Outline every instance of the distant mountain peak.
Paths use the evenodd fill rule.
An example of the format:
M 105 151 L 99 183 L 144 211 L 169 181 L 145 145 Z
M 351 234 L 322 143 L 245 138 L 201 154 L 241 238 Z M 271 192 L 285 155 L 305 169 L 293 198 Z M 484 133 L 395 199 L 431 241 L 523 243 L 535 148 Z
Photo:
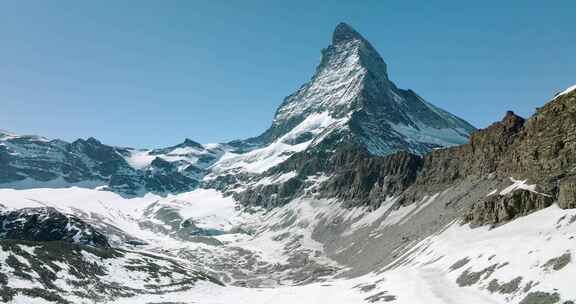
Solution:
M 181 146 L 194 147 L 200 149 L 204 149 L 204 146 L 201 144 L 195 141 L 188 138 L 185 138 L 184 142 L 179 145 Z

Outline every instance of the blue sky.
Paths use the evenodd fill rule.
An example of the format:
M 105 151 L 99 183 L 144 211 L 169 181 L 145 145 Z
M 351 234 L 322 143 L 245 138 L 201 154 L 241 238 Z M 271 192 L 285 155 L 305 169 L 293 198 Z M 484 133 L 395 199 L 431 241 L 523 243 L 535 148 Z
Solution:
M 187 137 L 203 143 L 224 141 L 257 135 L 268 127 L 276 108 L 283 99 L 311 77 L 320 57 L 320 50 L 328 45 L 334 27 L 341 21 L 351 24 L 375 46 L 388 64 L 390 77 L 399 87 L 414 90 L 427 100 L 481 127 L 501 118 L 508 108 L 526 117 L 556 92 L 576 83 L 576 42 L 574 38 L 576 1 L 300 1 L 38 1 L 4 0 L 0 5 L 0 128 L 20 133 L 30 133 L 68 140 L 92 136 L 110 144 L 137 147 L 156 147 L 179 143 Z

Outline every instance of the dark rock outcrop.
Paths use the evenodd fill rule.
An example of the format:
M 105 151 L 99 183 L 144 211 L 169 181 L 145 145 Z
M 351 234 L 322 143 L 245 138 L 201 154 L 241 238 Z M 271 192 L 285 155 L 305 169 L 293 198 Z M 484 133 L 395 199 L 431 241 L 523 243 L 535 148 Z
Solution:
M 422 157 L 405 152 L 401 152 L 385 156 L 374 156 L 364 149 L 356 147 L 349 146 L 341 148 L 334 152 L 328 152 L 320 150 L 297 153 L 280 165 L 265 173 L 265 177 L 292 171 L 297 172 L 296 176 L 284 182 L 253 186 L 244 191 L 234 194 L 234 198 L 246 205 L 264 206 L 269 208 L 283 205 L 298 195 L 311 194 L 326 198 L 337 198 L 346 202 L 346 206 L 368 206 L 372 208 L 378 208 L 380 204 L 386 197 L 399 194 L 414 182 L 422 165 Z M 329 176 L 328 180 L 318 182 L 314 177 Z
M 41 207 L 39 208 L 26 208 L 10 211 L 5 210 L 0 212 L 0 239 L 9 239 L 41 242 L 58 241 L 103 247 L 110 247 L 106 236 L 82 220 L 72 215 L 65 214 L 51 207 Z
M 473 226 L 490 225 L 494 225 L 506 222 L 516 218 L 547 207 L 551 205 L 554 201 L 553 197 L 525 190 L 518 190 L 506 195 L 499 195 L 497 194 L 486 197 L 486 199 L 478 202 L 473 205 L 464 216 L 464 222 L 469 223 Z
M 347 151 L 335 155 L 333 159 L 333 171 L 331 172 L 333 177 L 329 179 L 320 186 L 319 195 L 325 197 L 335 197 L 345 201 L 348 206 L 352 206 L 367 205 L 374 209 L 379 207 L 381 202 L 385 200 L 388 196 L 398 195 L 408 188 L 416 179 L 418 170 L 422 167 L 422 158 L 416 155 L 405 152 L 401 152 L 382 157 L 372 157 L 367 153 Z

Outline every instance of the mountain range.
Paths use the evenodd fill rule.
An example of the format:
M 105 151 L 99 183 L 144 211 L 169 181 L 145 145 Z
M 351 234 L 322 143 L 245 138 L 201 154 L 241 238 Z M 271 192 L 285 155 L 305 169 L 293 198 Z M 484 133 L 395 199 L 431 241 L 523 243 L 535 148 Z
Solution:
M 106 145 L 93 138 L 66 141 L 0 131 L 0 299 L 11 303 L 270 303 L 323 303 L 518 303 L 523 304 L 574 303 L 576 296 L 569 283 L 576 271 L 572 258 L 575 252 L 576 222 L 576 86 L 557 94 L 527 120 L 509 110 L 500 121 L 480 131 L 462 119 L 430 103 L 411 90 L 399 89 L 389 78 L 387 65 L 372 45 L 347 23 L 338 24 L 312 78 L 282 101 L 274 116 L 270 127 L 257 137 L 216 144 L 200 144 L 190 139 L 169 147 L 149 150 Z

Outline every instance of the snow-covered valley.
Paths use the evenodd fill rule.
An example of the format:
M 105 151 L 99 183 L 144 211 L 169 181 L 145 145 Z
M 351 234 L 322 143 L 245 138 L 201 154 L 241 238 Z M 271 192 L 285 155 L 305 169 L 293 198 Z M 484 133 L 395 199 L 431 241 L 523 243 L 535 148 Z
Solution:
M 139 198 L 127 199 L 109 192 L 78 188 L 62 189 L 0 190 L 1 204 L 7 209 L 53 207 L 63 212 L 76 215 L 88 222 L 115 228 L 126 234 L 112 239 L 115 247 L 125 249 L 130 255 L 151 254 L 176 263 L 181 267 L 209 274 L 222 281 L 228 278 L 227 287 L 205 280 L 185 290 L 158 294 L 143 294 L 130 297 L 103 297 L 100 301 L 119 303 L 158 303 L 163 302 L 194 303 L 317 303 L 328 301 L 336 303 L 390 302 L 397 303 L 520 303 L 528 294 L 574 300 L 576 295 L 570 287 L 576 268 L 572 260 L 576 250 L 576 210 L 561 210 L 554 205 L 500 227 L 471 228 L 458 222 L 449 223 L 444 229 L 413 244 L 393 262 L 373 269 L 370 273 L 356 277 L 339 276 L 346 268 L 329 258 L 323 244 L 313 239 L 314 219 L 342 220 L 352 226 L 345 233 L 350 234 L 362 227 L 372 226 L 370 234 L 374 236 L 388 225 L 399 225 L 425 209 L 437 198 L 433 196 L 407 211 L 399 209 L 391 213 L 380 210 L 372 212 L 348 212 L 327 201 L 304 199 L 271 212 L 257 211 L 249 215 L 240 211 L 231 199 L 223 197 L 214 190 L 202 190 L 166 197 L 151 195 Z M 223 232 L 210 237 L 218 244 L 197 240 L 184 240 L 174 234 L 172 228 L 148 212 L 151 208 L 158 210 L 159 206 L 174 208 L 182 218 L 190 220 L 199 227 Z M 310 282 L 294 280 L 294 273 L 303 271 L 293 265 L 282 272 L 282 265 L 287 266 L 295 252 L 314 251 L 312 258 L 320 266 L 333 268 L 334 272 Z M 108 266 L 108 274 L 100 279 L 105 282 L 131 286 L 146 285 L 147 278 L 125 272 L 123 264 L 116 261 Z M 65 267 L 54 274 L 64 290 L 59 295 L 78 304 L 84 300 L 73 297 L 74 288 L 66 279 Z M 9 269 L 2 269 L 11 286 L 27 287 L 42 286 L 42 281 L 18 279 Z M 27 265 L 28 255 L 8 250 L 3 246 L 3 259 L 13 256 Z M 297 223 L 286 225 L 282 220 L 287 212 L 297 212 Z M 22 295 L 14 299 L 14 303 L 45 303 Z M 298 235 L 298 244 L 279 239 L 282 234 Z M 159 229 L 146 223 L 150 222 L 165 228 Z M 34 245 L 25 251 L 34 254 Z M 86 286 L 74 287 L 82 291 Z M 84 253 L 86 259 L 95 259 Z M 226 267 L 217 269 L 224 262 Z M 308 228 L 304 223 L 310 220 Z

